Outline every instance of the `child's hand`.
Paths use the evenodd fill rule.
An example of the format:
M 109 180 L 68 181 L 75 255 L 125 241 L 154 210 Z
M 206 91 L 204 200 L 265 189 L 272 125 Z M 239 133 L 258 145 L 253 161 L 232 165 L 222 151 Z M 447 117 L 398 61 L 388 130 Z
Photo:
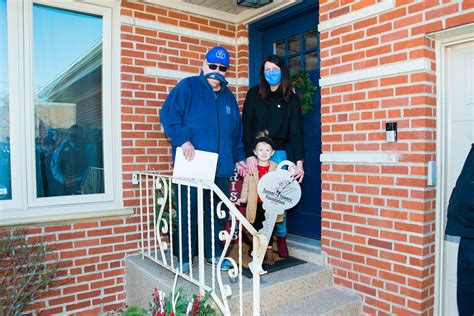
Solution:
M 241 198 L 240 198 L 236 201 L 235 205 L 240 206 L 241 204 L 245 204 L 247 201 Z

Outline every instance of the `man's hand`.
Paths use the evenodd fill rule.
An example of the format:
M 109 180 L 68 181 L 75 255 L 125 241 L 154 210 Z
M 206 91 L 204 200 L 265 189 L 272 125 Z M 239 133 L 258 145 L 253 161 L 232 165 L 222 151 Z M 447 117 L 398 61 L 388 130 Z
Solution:
M 292 176 L 292 177 L 300 183 L 303 181 L 304 173 L 303 165 L 303 161 L 301 160 L 296 162 L 296 168 Z
M 246 160 L 247 170 L 248 168 L 248 174 L 253 175 L 255 174 L 257 167 L 257 160 L 255 156 L 248 156 Z
M 181 146 L 184 155 L 187 160 L 190 161 L 194 158 L 195 152 L 195 151 L 194 147 L 190 141 L 188 141 L 181 145 Z
M 247 174 L 248 170 L 246 162 L 243 160 L 238 162 L 235 165 L 238 174 L 243 177 Z

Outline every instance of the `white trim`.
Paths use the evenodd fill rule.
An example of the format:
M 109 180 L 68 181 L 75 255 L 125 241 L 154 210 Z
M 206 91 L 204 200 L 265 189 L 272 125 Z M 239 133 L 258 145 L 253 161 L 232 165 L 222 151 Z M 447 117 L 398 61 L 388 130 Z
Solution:
M 0 227 L 18 225 L 26 225 L 46 223 L 57 222 L 68 222 L 80 220 L 117 217 L 132 215 L 134 214 L 134 211 L 129 209 L 119 209 L 117 210 L 112 210 L 88 212 L 80 212 L 63 214 L 51 215 L 40 216 L 22 217 L 17 217 L 5 219 L 3 217 L 0 223 Z
M 234 43 L 238 46 L 243 45 L 247 45 L 248 47 L 249 43 L 249 38 L 247 37 L 241 36 L 236 39 L 236 43 Z
M 434 315 L 441 315 L 444 308 L 443 294 L 444 280 L 443 272 L 444 268 L 444 228 L 446 224 L 444 208 L 446 192 L 445 193 L 446 177 L 446 159 L 447 153 L 445 149 L 445 145 L 447 141 L 447 112 L 450 106 L 447 102 L 446 97 L 447 92 L 445 52 L 448 46 L 474 40 L 473 31 L 474 24 L 470 24 L 427 35 L 436 41 L 436 45 L 435 49 L 436 55 L 436 89 L 438 92 L 436 109 L 441 109 L 437 111 L 437 132 L 436 152 L 437 162 L 437 178 L 438 180 L 436 193 L 435 246 L 435 275 L 434 308 Z
M 21 34 L 23 26 L 21 12 L 22 3 L 17 1 L 6 1 L 7 19 L 7 43 L 8 85 L 7 89 L 9 97 L 8 101 L 9 115 L 10 154 L 10 179 L 12 198 L 9 200 L 4 200 L 0 201 L 0 209 L 21 207 L 24 202 L 21 198 L 25 191 L 24 183 L 23 179 L 27 176 L 24 173 L 23 146 L 24 140 L 22 134 L 15 131 L 21 130 L 21 122 L 23 118 L 20 111 L 13 111 L 23 103 L 20 85 L 22 80 L 23 68 L 21 61 L 22 52 L 21 47 Z
M 121 19 L 122 23 L 145 28 L 157 31 L 167 32 L 168 33 L 198 38 L 220 43 L 220 44 L 235 45 L 239 40 L 239 38 L 224 36 L 183 27 L 164 23 L 135 18 L 126 16 L 122 16 Z
M 391 164 L 399 162 L 399 153 L 391 153 L 369 152 L 360 152 L 356 153 L 350 152 L 339 152 L 337 153 L 324 153 L 320 154 L 320 159 L 321 163 L 378 163 L 382 164 L 387 163 Z
M 406 73 L 420 71 L 431 71 L 431 66 L 432 60 L 425 58 L 420 58 L 418 59 L 414 59 L 398 63 L 389 64 L 355 71 L 348 72 L 343 74 L 323 77 L 318 81 L 321 87 L 343 84 L 343 83 L 361 81 L 368 79 L 386 77 Z
M 50 218 L 48 217 L 67 214 L 85 213 L 122 208 L 121 138 L 120 77 L 120 2 L 105 2 L 98 5 L 88 4 L 75 1 L 67 2 L 55 0 L 27 0 L 19 2 L 10 0 L 8 4 L 17 4 L 15 22 L 21 26 L 14 28 L 10 28 L 8 35 L 10 40 L 9 45 L 9 54 L 16 54 L 15 58 L 8 63 L 18 75 L 12 82 L 17 81 L 17 85 L 9 88 L 12 93 L 13 98 L 11 102 L 15 107 L 16 111 L 10 111 L 12 115 L 11 123 L 13 138 L 13 149 L 16 155 L 12 159 L 12 182 L 23 184 L 12 193 L 20 203 L 1 204 L 0 213 L 1 222 L 24 218 L 37 217 Z M 103 47 L 102 54 L 102 76 L 103 80 L 102 99 L 102 123 L 104 143 L 104 179 L 105 193 L 101 194 L 80 195 L 42 198 L 36 198 L 35 143 L 35 109 L 33 85 L 33 39 L 32 12 L 34 3 L 42 4 L 59 8 L 102 16 Z M 16 36 L 22 40 L 15 40 Z
M 249 10 L 240 14 L 239 15 L 236 24 L 238 24 L 242 23 L 246 25 L 247 25 L 258 20 L 281 11 L 293 5 L 303 2 L 303 0 L 286 0 L 287 1 L 286 3 L 279 6 L 276 6 L 266 11 L 262 11 L 261 13 L 257 14 L 256 15 L 254 10 Z
M 194 76 L 198 75 L 198 73 L 194 73 L 160 68 L 156 67 L 145 67 L 145 72 L 144 70 L 145 75 L 150 76 L 165 78 L 174 79 L 180 80 L 187 77 Z M 248 86 L 249 82 L 248 78 L 226 78 L 230 85 L 237 86 Z
M 384 12 L 395 8 L 395 0 L 384 0 L 378 3 L 361 9 L 354 12 L 349 13 L 330 19 L 330 20 L 319 23 L 318 30 L 320 33 L 325 32 L 330 30 L 347 24 L 351 24 L 357 21 L 378 15 Z
M 95 202 L 109 202 L 113 200 L 113 193 L 114 181 L 113 177 L 112 148 L 112 130 L 111 114 L 113 106 L 110 91 L 112 89 L 111 58 L 104 56 L 111 56 L 111 22 L 112 16 L 110 8 L 75 2 L 71 3 L 66 3 L 62 1 L 50 0 L 41 0 L 34 3 L 52 6 L 59 9 L 66 10 L 74 10 L 82 13 L 100 15 L 102 19 L 102 32 L 103 36 L 102 53 L 102 123 L 104 178 L 104 186 L 105 192 L 101 194 L 92 194 L 85 196 L 80 195 L 49 197 L 37 198 L 37 189 L 35 181 L 28 181 L 28 188 L 28 207 L 38 207 L 58 205 L 66 205 L 72 203 Z M 25 127 L 25 130 L 30 130 L 27 142 L 27 161 L 28 179 L 36 179 L 35 146 L 35 104 L 34 100 L 35 93 L 32 88 L 34 83 L 33 44 L 33 26 L 31 23 L 25 30 L 25 55 L 30 54 L 27 64 L 27 69 L 30 69 L 25 91 L 31 104 L 27 105 L 27 116 L 30 124 Z M 33 3 L 27 3 L 25 8 L 26 14 L 26 22 L 32 22 Z
M 426 36 L 432 39 L 441 43 L 448 41 L 449 42 L 453 42 L 457 40 L 458 38 L 461 39 L 465 38 L 467 33 L 468 34 L 474 34 L 474 23 L 470 23 L 472 24 L 468 24 L 448 29 L 434 33 L 428 34 Z
M 209 18 L 220 20 L 228 23 L 239 24 L 246 24 L 274 13 L 302 1 L 303 0 L 274 0 L 273 3 L 257 9 L 248 9 L 238 14 L 230 13 L 182 1 L 178 0 L 144 0 L 143 2 L 166 7 L 175 10 L 179 10 Z
M 114 186 L 113 199 L 118 206 L 123 207 L 123 188 L 122 165 L 122 137 L 121 133 L 122 129 L 121 122 L 121 30 L 120 11 L 121 9 L 120 0 L 109 0 L 114 2 L 110 6 L 112 9 L 112 23 L 110 31 L 111 33 L 111 58 L 112 56 L 111 65 L 111 86 L 112 90 L 111 101 L 112 113 L 111 117 L 112 121 L 113 139 L 112 154 L 113 182 Z

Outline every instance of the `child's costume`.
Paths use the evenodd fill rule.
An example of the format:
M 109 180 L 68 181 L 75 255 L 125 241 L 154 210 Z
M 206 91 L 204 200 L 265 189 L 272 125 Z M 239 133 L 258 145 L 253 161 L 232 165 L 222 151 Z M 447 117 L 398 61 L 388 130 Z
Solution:
M 257 214 L 257 204 L 262 203 L 259 199 L 257 190 L 257 186 L 259 179 L 259 175 L 257 171 L 255 174 L 245 176 L 244 181 L 242 187 L 240 198 L 245 201 L 247 201 L 246 216 L 250 223 L 254 224 L 257 217 L 265 219 L 263 214 Z M 270 163 L 268 172 L 275 171 L 278 165 L 271 161 L 268 162 Z M 277 217 L 277 222 L 283 221 L 283 214 Z M 256 227 L 257 231 L 261 227 L 261 223 L 258 223 L 260 227 L 259 228 Z M 262 174 L 260 177 L 264 175 Z

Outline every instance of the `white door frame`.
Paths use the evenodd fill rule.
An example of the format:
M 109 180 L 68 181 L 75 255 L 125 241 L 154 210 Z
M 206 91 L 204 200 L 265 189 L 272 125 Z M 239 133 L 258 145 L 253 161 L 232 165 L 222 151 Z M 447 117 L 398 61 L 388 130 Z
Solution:
M 443 308 L 442 290 L 444 285 L 444 277 L 443 272 L 444 262 L 444 231 L 446 223 L 446 212 L 441 208 L 445 205 L 445 201 L 446 167 L 446 152 L 445 148 L 447 136 L 446 127 L 447 111 L 453 106 L 447 101 L 446 68 L 446 52 L 448 47 L 454 45 L 474 40 L 474 23 L 427 35 L 436 42 L 436 79 L 437 101 L 436 107 L 437 111 L 437 134 L 436 149 L 437 169 L 436 216 L 435 249 L 435 288 L 434 315 L 441 315 Z

